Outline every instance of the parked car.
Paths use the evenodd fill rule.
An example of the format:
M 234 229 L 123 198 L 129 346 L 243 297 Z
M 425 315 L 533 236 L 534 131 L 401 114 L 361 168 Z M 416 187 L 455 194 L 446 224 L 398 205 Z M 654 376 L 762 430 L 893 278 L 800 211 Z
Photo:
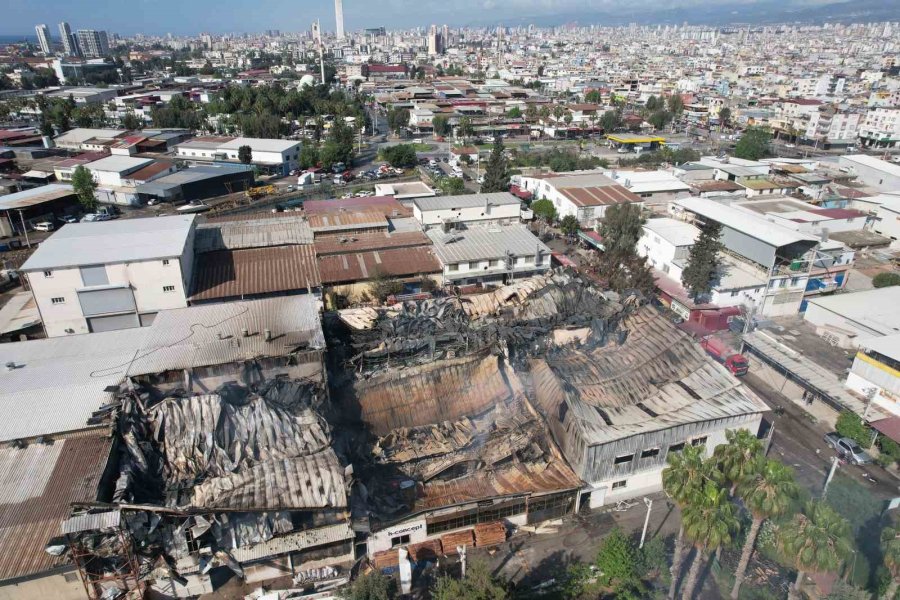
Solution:
M 79 219 L 76 215 L 64 215 L 58 218 L 59 221 L 63 223 L 77 223 Z
M 53 223 L 47 221 L 43 221 L 33 225 L 33 230 L 43 232 L 48 232 L 53 231 L 54 227 Z
M 837 432 L 829 432 L 824 437 L 824 441 L 838 453 L 838 455 L 855 465 L 867 464 L 872 462 L 872 457 L 867 453 L 852 439 L 840 436 Z
M 106 221 L 111 219 L 110 215 L 99 213 L 88 213 L 81 218 L 81 222 L 93 222 Z

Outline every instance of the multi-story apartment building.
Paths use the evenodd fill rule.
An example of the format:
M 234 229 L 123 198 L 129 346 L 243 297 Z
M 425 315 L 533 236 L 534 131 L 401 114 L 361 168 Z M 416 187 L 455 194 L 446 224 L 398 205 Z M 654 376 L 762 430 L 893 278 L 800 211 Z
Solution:
M 881 147 L 897 147 L 900 143 L 900 105 L 891 107 L 877 107 L 869 109 L 859 128 L 859 139 L 864 146 Z
M 103 31 L 82 29 L 77 31 L 77 38 L 80 51 L 83 56 L 87 58 L 101 58 L 107 56 L 110 52 L 107 32 Z

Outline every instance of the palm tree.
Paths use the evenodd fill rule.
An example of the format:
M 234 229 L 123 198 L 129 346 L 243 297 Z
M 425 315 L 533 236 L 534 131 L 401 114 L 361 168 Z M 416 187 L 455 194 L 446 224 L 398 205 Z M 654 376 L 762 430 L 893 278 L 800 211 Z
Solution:
M 738 486 L 737 491 L 752 516 L 751 526 L 747 534 L 739 563 L 735 573 L 735 581 L 731 594 L 731 600 L 737 600 L 740 588 L 745 577 L 747 567 L 761 526 L 767 519 L 783 515 L 790 508 L 792 501 L 800 491 L 793 475 L 793 471 L 778 461 L 760 456 L 754 463 L 753 475 L 744 479 Z
M 835 571 L 851 552 L 849 539 L 850 529 L 849 523 L 825 503 L 813 501 L 807 504 L 803 513 L 798 514 L 788 523 L 780 527 L 777 536 L 777 546 L 782 556 L 792 563 L 797 570 L 797 576 L 789 591 L 789 600 L 797 598 L 802 583 L 807 572 L 820 573 Z
M 664 489 L 677 505 L 683 514 L 689 503 L 693 500 L 709 478 L 712 470 L 703 459 L 703 447 L 688 445 L 680 452 L 670 452 L 667 458 L 668 466 L 662 471 L 662 480 Z M 681 570 L 683 558 L 683 541 L 685 532 L 684 521 L 682 521 L 675 544 L 672 568 L 671 572 L 672 578 L 668 595 L 669 600 L 674 599 Z
M 725 544 L 730 543 L 739 525 L 735 512 L 735 506 L 730 501 L 727 490 L 720 484 L 708 481 L 701 492 L 687 505 L 682 514 L 682 523 L 687 537 L 692 541 L 696 551 L 691 565 L 683 592 L 682 600 L 690 600 L 693 596 L 704 554 L 717 549 Z
M 714 458 L 717 466 L 731 486 L 729 495 L 733 496 L 738 485 L 753 473 L 758 458 L 762 453 L 762 442 L 746 429 L 726 430 L 726 444 L 717 446 L 714 452 Z
M 900 529 L 895 529 L 887 526 L 882 532 L 881 537 L 883 560 L 884 564 L 891 576 L 891 581 L 884 595 L 882 596 L 883 600 L 894 600 L 897 594 L 900 583 Z

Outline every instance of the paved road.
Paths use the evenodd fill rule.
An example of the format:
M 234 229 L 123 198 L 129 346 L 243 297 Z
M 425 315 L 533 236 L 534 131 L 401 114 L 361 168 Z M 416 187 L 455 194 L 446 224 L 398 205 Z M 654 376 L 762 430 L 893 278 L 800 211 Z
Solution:
M 780 406 L 784 408 L 783 416 L 769 415 L 775 426 L 775 433 L 769 455 L 794 468 L 798 481 L 815 495 L 820 495 L 835 452 L 823 442 L 823 435 L 829 431 L 825 426 L 814 423 L 806 412 L 792 401 L 764 383 L 751 372 L 744 378 L 744 382 L 755 391 L 773 408 Z M 900 496 L 900 480 L 875 464 L 863 466 L 841 465 L 838 470 L 859 482 L 879 498 L 886 499 Z M 869 473 L 878 481 L 874 484 L 864 477 L 863 473 Z

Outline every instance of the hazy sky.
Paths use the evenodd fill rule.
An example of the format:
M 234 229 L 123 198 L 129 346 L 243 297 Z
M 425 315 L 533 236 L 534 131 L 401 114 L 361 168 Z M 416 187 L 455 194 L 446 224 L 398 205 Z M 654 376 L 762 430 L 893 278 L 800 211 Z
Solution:
M 320 18 L 325 31 L 334 31 L 333 0 L 0 0 L 0 35 L 17 35 L 34 34 L 34 24 L 47 23 L 54 38 L 58 37 L 57 22 L 69 21 L 73 30 L 80 28 L 104 29 L 125 35 L 140 32 L 159 34 L 190 34 L 208 31 L 213 33 L 232 32 L 256 32 L 268 29 L 288 31 L 306 30 L 315 18 Z M 575 14 L 611 8 L 616 11 L 631 10 L 644 17 L 658 9 L 722 4 L 716 0 L 546 0 L 344 0 L 345 27 L 349 30 L 382 26 L 390 28 L 424 26 L 431 24 L 478 25 L 495 23 L 505 18 L 538 17 L 560 13 Z M 832 2 L 836 0 L 785 0 L 781 5 Z M 763 0 L 732 0 L 740 3 L 753 4 Z

